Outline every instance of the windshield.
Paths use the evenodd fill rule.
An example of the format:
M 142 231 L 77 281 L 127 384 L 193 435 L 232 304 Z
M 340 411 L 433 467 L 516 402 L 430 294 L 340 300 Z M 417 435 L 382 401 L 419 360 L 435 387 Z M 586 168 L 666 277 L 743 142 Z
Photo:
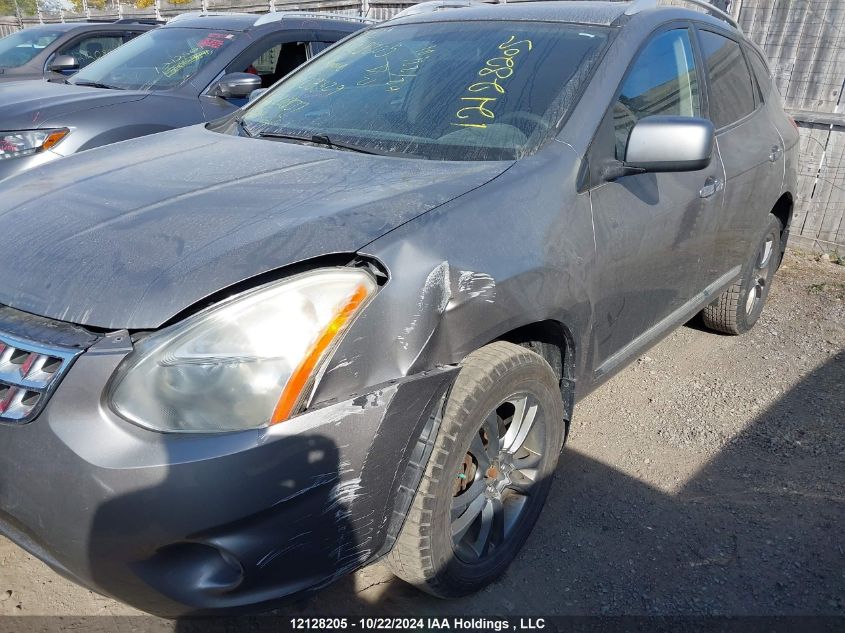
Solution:
M 189 28 L 168 27 L 147 32 L 106 55 L 77 73 L 69 82 L 76 84 L 93 84 L 122 89 L 145 90 L 162 90 L 176 87 L 187 81 L 234 41 L 240 34 L 231 32 Z
M 63 31 L 35 28 L 14 33 L 0 39 L 0 67 L 12 68 L 21 66 L 33 59 L 36 55 L 53 42 L 61 35 Z
M 320 56 L 248 107 L 242 118 L 242 129 L 249 135 L 286 135 L 307 138 L 318 136 L 340 145 L 344 144 L 377 153 L 396 154 L 439 160 L 512 160 L 535 151 L 571 106 L 607 39 L 606 30 L 586 26 L 531 22 L 475 22 L 398 25 L 371 29 Z

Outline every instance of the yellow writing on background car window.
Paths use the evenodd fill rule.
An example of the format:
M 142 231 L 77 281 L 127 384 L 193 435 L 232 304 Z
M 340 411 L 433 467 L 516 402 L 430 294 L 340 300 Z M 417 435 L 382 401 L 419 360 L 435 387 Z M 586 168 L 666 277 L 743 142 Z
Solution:
M 467 93 L 486 93 L 482 96 L 465 95 L 460 97 L 463 107 L 459 108 L 455 115 L 458 121 L 452 121 L 451 125 L 462 127 L 479 128 L 483 129 L 495 120 L 495 113 L 491 108 L 498 99 L 497 95 L 506 94 L 505 85 L 501 82 L 513 76 L 515 65 L 515 59 L 520 53 L 532 50 L 534 44 L 528 39 L 516 40 L 516 36 L 512 35 L 497 47 L 501 54 L 486 61 L 485 66 L 480 69 L 476 75 L 484 80 L 476 82 L 467 87 Z
M 162 74 L 167 77 L 172 77 L 177 75 L 186 68 L 213 53 L 213 49 L 207 48 L 196 48 L 184 54 L 172 58 L 162 69 Z

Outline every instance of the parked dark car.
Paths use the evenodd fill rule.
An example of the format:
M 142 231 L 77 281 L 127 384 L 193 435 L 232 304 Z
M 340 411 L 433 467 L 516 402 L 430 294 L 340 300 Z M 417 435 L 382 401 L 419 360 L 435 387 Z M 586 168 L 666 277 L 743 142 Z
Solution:
M 67 75 L 77 71 L 139 35 L 158 26 L 155 20 L 122 19 L 112 22 L 85 22 L 46 24 L 31 27 L 0 38 L 0 84 L 7 82 L 38 79 L 61 80 Z
M 0 87 L 0 179 L 77 152 L 115 142 L 220 118 L 245 104 L 252 90 L 268 87 L 319 51 L 366 25 L 366 20 L 341 16 L 278 12 L 263 15 L 239 14 L 186 14 L 110 53 L 63 83 L 19 83 Z
M 311 61 L 242 110 L 223 120 L 97 149 L 5 181 L 0 199 L 0 381 L 0 527 L 16 542 L 76 581 L 143 609 L 169 615 L 264 608 L 282 598 L 316 590 L 382 556 L 398 576 L 436 596 L 463 596 L 499 578 L 529 535 L 546 498 L 575 403 L 681 324 L 701 313 L 707 327 L 740 335 L 758 320 L 781 257 L 796 189 L 798 132 L 783 110 L 761 52 L 725 19 L 651 2 L 521 2 L 418 13 L 366 29 Z

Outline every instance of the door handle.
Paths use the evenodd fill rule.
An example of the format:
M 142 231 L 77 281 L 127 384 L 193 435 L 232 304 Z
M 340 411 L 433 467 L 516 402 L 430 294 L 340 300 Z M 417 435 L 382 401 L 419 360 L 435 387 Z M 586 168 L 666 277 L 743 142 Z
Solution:
M 700 190 L 698 195 L 702 198 L 708 198 L 723 190 L 724 188 L 724 184 L 722 180 L 711 176 L 706 179 L 704 186 Z
M 778 145 L 776 145 L 771 148 L 771 151 L 769 155 L 769 159 L 771 162 L 775 162 L 779 159 L 783 152 L 783 149 Z

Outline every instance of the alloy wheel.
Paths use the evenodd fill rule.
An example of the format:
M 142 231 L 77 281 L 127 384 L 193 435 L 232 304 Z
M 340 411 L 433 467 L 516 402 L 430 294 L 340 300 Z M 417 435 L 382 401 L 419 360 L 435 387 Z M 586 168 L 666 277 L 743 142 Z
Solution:
M 537 400 L 529 394 L 519 394 L 506 399 L 486 417 L 471 442 L 455 480 L 451 509 L 451 533 L 455 556 L 467 563 L 475 563 L 493 555 L 502 548 L 525 512 L 543 460 L 546 426 L 544 414 Z
M 751 284 L 746 301 L 745 310 L 747 315 L 751 314 L 764 297 L 770 274 L 770 263 L 773 255 L 775 239 L 773 235 L 768 235 L 766 239 L 763 243 L 758 253 L 751 277 Z

